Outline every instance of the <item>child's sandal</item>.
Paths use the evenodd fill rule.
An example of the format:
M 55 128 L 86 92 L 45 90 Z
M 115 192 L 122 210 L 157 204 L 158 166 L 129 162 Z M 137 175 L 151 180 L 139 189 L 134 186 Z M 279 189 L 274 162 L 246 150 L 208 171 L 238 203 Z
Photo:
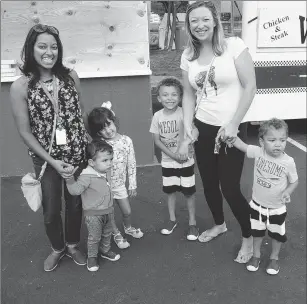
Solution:
M 140 228 L 135 228 L 131 226 L 127 228 L 124 226 L 125 235 L 126 234 L 130 235 L 135 238 L 136 238 L 140 239 L 139 238 L 143 237 L 143 233 Z
M 118 233 L 114 235 L 114 241 L 118 247 L 118 248 L 123 249 L 125 249 L 129 247 L 130 245 L 130 243 L 124 238 L 120 232 L 118 232 Z

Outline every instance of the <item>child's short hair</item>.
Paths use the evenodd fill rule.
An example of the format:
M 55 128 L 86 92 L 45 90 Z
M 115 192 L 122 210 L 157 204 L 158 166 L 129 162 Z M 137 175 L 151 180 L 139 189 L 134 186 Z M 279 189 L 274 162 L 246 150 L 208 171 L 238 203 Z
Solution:
M 288 136 L 288 127 L 287 123 L 283 120 L 275 118 L 272 118 L 272 119 L 265 121 L 261 122 L 260 125 L 258 133 L 258 137 L 259 139 L 264 137 L 270 128 L 274 128 L 277 130 L 281 129 L 285 129 L 287 138 Z
M 113 121 L 117 128 L 119 127 L 118 121 L 113 112 L 110 110 L 106 108 L 102 107 L 96 107 L 89 113 L 88 118 L 88 122 L 89 132 L 92 137 L 93 138 L 97 137 L 98 132 L 99 132 L 103 129 L 110 124 L 108 120 L 109 120 Z
M 94 160 L 96 159 L 98 152 L 107 152 L 111 154 L 113 153 L 113 149 L 111 145 L 109 145 L 106 141 L 97 139 L 95 139 L 88 143 L 86 151 L 87 160 L 91 159 Z
M 159 96 L 160 87 L 161 88 L 162 86 L 171 87 L 175 87 L 178 91 L 181 100 L 183 96 L 183 86 L 179 80 L 177 78 L 173 77 L 168 77 L 163 79 L 157 84 L 156 91 Z

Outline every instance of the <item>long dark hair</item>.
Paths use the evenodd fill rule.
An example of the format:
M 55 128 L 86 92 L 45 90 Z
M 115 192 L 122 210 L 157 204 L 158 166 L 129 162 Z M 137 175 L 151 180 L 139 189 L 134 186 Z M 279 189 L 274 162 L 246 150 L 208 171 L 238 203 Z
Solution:
M 69 82 L 74 84 L 74 80 L 69 74 L 71 70 L 64 66 L 62 62 L 63 58 L 63 47 L 62 43 L 60 39 L 58 30 L 54 27 L 44 25 L 40 24 L 37 24 L 30 29 L 27 36 L 21 52 L 21 58 L 24 63 L 20 68 L 21 72 L 26 76 L 30 76 L 29 87 L 34 87 L 37 82 L 38 82 L 40 77 L 40 73 L 38 68 L 37 63 L 34 57 L 34 46 L 38 36 L 43 33 L 47 33 L 51 35 L 55 38 L 57 44 L 58 50 L 58 56 L 57 60 L 55 64 L 52 68 L 52 72 L 56 77 L 65 82 Z

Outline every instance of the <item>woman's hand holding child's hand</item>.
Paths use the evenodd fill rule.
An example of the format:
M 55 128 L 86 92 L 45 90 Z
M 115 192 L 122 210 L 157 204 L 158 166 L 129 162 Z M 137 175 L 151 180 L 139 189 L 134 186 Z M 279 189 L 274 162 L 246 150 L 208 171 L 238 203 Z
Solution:
M 69 178 L 73 177 L 73 176 L 77 169 L 77 167 L 75 167 L 70 164 L 66 163 L 63 161 L 59 160 L 55 160 L 53 166 L 58 173 L 65 179 L 69 179 Z
M 222 127 L 224 130 L 224 132 L 225 140 L 230 139 L 234 139 L 235 141 L 235 137 L 236 139 L 238 132 L 239 134 L 238 126 L 233 124 L 234 123 L 229 123 Z
M 216 138 L 216 142 L 225 142 L 229 148 L 233 147 L 233 144 L 235 141 L 239 132 L 238 128 L 232 124 L 230 123 L 226 125 L 221 127 L 220 128 L 217 134 Z
M 69 179 L 74 177 L 74 174 L 78 168 L 79 167 L 69 166 L 71 167 L 67 167 L 66 170 L 65 168 L 66 172 L 63 176 L 62 174 L 63 178 L 67 179 L 65 178 Z
M 179 163 L 184 163 L 185 161 L 184 159 L 183 161 L 183 156 L 182 156 L 178 153 L 174 153 L 173 158 L 173 159 Z

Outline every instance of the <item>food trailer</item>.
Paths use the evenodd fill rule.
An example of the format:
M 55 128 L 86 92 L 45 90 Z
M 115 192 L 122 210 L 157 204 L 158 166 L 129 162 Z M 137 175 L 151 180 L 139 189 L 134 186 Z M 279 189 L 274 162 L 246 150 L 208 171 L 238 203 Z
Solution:
M 259 121 L 277 117 L 281 119 L 306 119 L 306 89 L 307 79 L 306 56 L 307 36 L 306 1 L 244 1 L 242 12 L 242 38 L 248 47 L 255 65 L 257 84 L 257 92 L 250 108 L 243 121 Z
M 152 164 L 154 159 L 153 144 L 152 139 L 148 132 L 152 115 L 150 89 L 150 75 L 148 21 L 148 4 L 144 1 L 1 1 L 1 109 L 0 114 L 1 128 L 1 176 L 15 176 L 22 175 L 32 169 L 31 159 L 27 154 L 27 150 L 18 133 L 11 112 L 9 97 L 9 90 L 12 82 L 20 76 L 18 64 L 22 63 L 20 59 L 20 53 L 27 34 L 30 28 L 37 23 L 52 25 L 58 28 L 64 49 L 64 61 L 65 65 L 76 70 L 80 78 L 84 105 L 86 112 L 95 106 L 100 106 L 102 102 L 110 100 L 113 104 L 113 108 L 120 121 L 120 132 L 131 137 L 135 148 L 137 164 L 142 165 Z

